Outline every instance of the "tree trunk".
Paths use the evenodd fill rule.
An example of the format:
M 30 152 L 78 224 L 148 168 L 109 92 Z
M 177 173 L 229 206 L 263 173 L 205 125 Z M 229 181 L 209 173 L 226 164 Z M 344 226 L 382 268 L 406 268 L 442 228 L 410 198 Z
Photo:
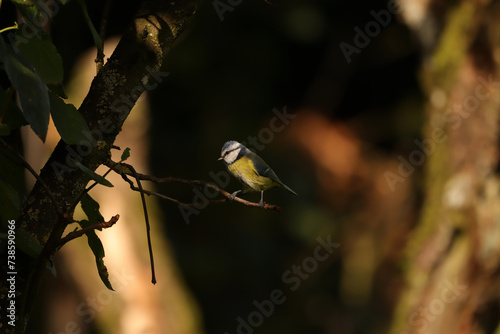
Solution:
M 67 224 L 71 219 L 74 209 L 90 179 L 89 174 L 84 172 L 75 164 L 75 160 L 92 171 L 109 160 L 112 145 L 130 111 L 143 91 L 156 88 L 165 76 L 160 70 L 166 55 L 171 48 L 173 43 L 190 21 L 198 6 L 199 0 L 162 1 L 144 0 L 135 18 L 123 36 L 112 56 L 94 79 L 89 92 L 79 110 L 86 120 L 93 135 L 93 142 L 70 146 L 60 141 L 56 148 L 40 173 L 40 177 L 44 184 L 37 182 L 29 195 L 22 212 L 21 218 L 16 223 L 16 237 L 28 238 L 31 245 L 39 245 L 43 250 L 36 261 L 21 252 L 17 252 L 16 302 L 17 318 L 16 327 L 4 325 L 6 333 L 22 332 L 26 324 L 25 314 L 29 313 L 37 293 L 36 289 L 49 256 L 53 253 Z M 7 310 L 7 294 L 0 294 L 1 310 Z M 53 197 L 48 196 L 45 184 Z M 8 272 L 5 264 L 1 270 Z M 36 269 L 31 277 L 34 265 Z
M 419 158 L 427 161 L 424 191 L 425 198 L 420 219 L 406 248 L 406 284 L 394 314 L 391 333 L 491 333 L 499 331 L 500 311 L 500 182 L 498 171 L 500 84 L 498 73 L 500 38 L 500 3 L 493 1 L 468 1 L 450 2 L 430 1 L 425 4 L 404 0 L 401 5 L 402 17 L 421 39 L 424 56 L 420 75 L 422 87 L 428 98 L 423 145 L 412 152 L 407 160 L 417 162 Z

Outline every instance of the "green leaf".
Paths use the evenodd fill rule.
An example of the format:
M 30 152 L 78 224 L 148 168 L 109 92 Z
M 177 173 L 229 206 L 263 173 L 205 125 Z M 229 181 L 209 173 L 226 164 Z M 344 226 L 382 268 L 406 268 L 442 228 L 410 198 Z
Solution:
M 72 160 L 82 171 L 89 175 L 92 179 L 98 183 L 108 187 L 113 187 L 113 186 L 110 182 L 100 175 L 99 175 L 93 171 L 92 171 L 78 161 L 76 160 Z
M 32 258 L 37 259 L 41 252 L 43 247 L 42 246 L 37 239 L 33 237 L 33 235 L 22 229 L 16 229 L 16 246 Z
M 102 243 L 95 232 L 93 230 L 86 233 L 88 239 L 88 243 L 95 257 L 98 271 L 100 277 L 104 284 L 111 290 L 113 289 L 109 281 L 109 275 L 106 267 L 103 260 L 105 253 Z M 82 196 L 81 203 L 82 209 L 87 216 L 89 220 L 83 220 L 78 223 L 84 228 L 95 224 L 104 221 L 103 217 L 99 211 L 100 207 L 98 203 L 87 193 Z
M 103 258 L 105 255 L 104 249 L 102 243 L 98 237 L 94 230 L 92 230 L 84 234 L 86 234 L 88 238 L 88 243 L 93 252 L 96 257 Z M 92 223 L 87 220 L 83 220 L 78 222 L 82 228 L 85 228 L 90 226 L 94 224 L 95 223 Z
M 42 80 L 47 84 L 61 84 L 63 80 L 63 65 L 61 57 L 51 40 L 47 38 L 40 39 L 36 38 L 31 38 L 15 44 L 35 69 Z M 15 41 L 19 41 L 17 37 Z
M 9 79 L 16 90 L 24 116 L 29 123 L 34 132 L 39 136 L 42 141 L 45 141 L 49 122 L 50 110 L 50 106 L 47 88 L 44 83 L 26 59 L 19 53 L 15 54 L 10 45 L 5 45 L 3 39 L 0 39 L 0 44 L 4 44 L 0 48 L 2 52 L 4 65 Z
M 121 156 L 121 158 L 120 162 L 124 162 L 126 160 L 130 157 L 130 149 L 128 146 L 123 152 Z
M 102 281 L 108 289 L 114 291 L 111 284 L 109 280 L 109 274 L 107 268 L 104 263 L 103 259 L 105 256 L 104 248 L 101 241 L 95 232 L 93 230 L 86 233 L 88 239 L 88 243 L 95 257 L 98 273 Z M 93 225 L 92 223 L 86 220 L 79 221 L 79 225 L 83 228 Z
M 89 220 L 90 224 L 95 224 L 101 222 L 105 221 L 104 220 L 103 216 L 101 215 L 99 211 L 100 207 L 98 203 L 87 193 L 82 196 L 81 203 L 82 209 L 87 216 Z
M 96 263 L 99 275 L 102 281 L 108 289 L 114 291 L 114 290 L 109 280 L 109 273 L 106 266 L 105 266 L 103 258 L 97 258 L 96 256 Z
M 64 89 L 63 85 L 60 83 L 56 84 L 48 83 L 47 86 L 50 91 L 56 94 L 60 97 L 64 99 L 67 99 L 68 97 L 65 92 Z
M 21 250 L 32 258 L 37 260 L 42 250 L 42 245 L 31 235 L 27 231 L 20 229 L 16 229 L 16 236 L 15 234 L 16 242 L 16 248 Z M 8 239 L 8 235 L 5 233 L 0 233 L 0 239 Z M 7 224 L 7 221 L 4 223 Z
M 92 141 L 92 136 L 89 128 L 81 113 L 71 104 L 67 104 L 60 98 L 53 93 L 49 93 L 49 97 L 51 106 L 51 112 L 54 123 L 61 137 L 67 144 L 74 145 L 85 142 L 89 142 L 89 137 Z
M 11 131 L 19 128 L 24 125 L 28 124 L 24 117 L 22 112 L 17 106 L 11 98 L 10 94 L 6 94 L 0 87 L 0 131 L 0 135 L 8 135 Z

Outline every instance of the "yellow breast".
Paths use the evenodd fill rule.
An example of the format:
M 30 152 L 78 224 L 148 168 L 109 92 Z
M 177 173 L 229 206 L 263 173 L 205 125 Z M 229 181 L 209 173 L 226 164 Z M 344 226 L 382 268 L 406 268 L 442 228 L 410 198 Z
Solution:
M 253 163 L 245 155 L 232 164 L 228 166 L 228 169 L 233 175 L 250 188 L 256 191 L 266 190 L 273 187 L 277 186 L 280 184 L 269 178 L 259 175 L 255 169 Z

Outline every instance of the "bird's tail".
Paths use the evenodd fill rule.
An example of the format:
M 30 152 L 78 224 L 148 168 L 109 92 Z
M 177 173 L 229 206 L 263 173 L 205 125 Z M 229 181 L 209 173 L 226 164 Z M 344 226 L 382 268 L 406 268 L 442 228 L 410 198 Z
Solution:
M 296 196 L 297 196 L 299 195 L 286 185 L 282 183 L 281 186 L 282 184 L 283 188 L 285 188 L 287 191 Z

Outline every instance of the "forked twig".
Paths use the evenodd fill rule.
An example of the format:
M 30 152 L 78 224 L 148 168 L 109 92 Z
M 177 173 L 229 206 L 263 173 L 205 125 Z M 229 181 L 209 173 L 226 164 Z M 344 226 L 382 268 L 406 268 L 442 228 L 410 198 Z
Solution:
M 188 180 L 179 178 L 171 177 L 158 178 L 153 176 L 137 173 L 132 173 L 132 169 L 133 167 L 128 164 L 122 162 L 118 163 L 111 161 L 106 165 L 121 175 L 124 180 L 128 182 L 132 190 L 140 191 L 126 176 L 131 176 L 137 179 L 148 181 L 158 184 L 169 183 L 181 183 L 200 189 L 206 187 L 216 191 L 227 199 L 221 200 L 217 200 L 207 201 L 210 203 L 219 203 L 226 202 L 231 196 L 232 194 L 210 183 L 200 180 Z M 234 197 L 234 201 L 250 207 L 260 208 L 269 210 L 282 211 L 282 208 L 278 206 L 264 203 L 263 207 L 260 207 L 259 203 L 248 201 L 239 197 Z M 146 190 L 142 190 L 142 192 L 149 195 L 153 195 L 172 202 L 180 206 L 191 207 L 201 206 L 208 202 L 199 203 L 185 203 L 167 196 Z
M 118 214 L 114 216 L 108 221 L 100 222 L 86 227 L 76 231 L 71 232 L 67 235 L 65 237 L 61 238 L 57 245 L 59 248 L 63 246 L 68 242 L 79 237 L 88 232 L 96 229 L 107 228 L 111 227 L 112 226 L 117 222 L 120 216 Z

